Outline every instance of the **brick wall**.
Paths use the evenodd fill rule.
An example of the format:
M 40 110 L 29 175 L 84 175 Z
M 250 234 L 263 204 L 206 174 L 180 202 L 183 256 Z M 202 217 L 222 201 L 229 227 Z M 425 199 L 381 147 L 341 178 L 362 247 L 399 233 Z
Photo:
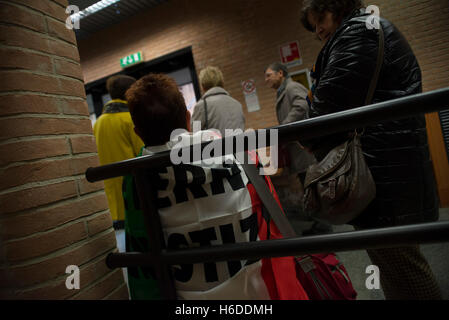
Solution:
M 314 35 L 304 30 L 298 19 L 302 1 L 294 0 L 285 0 L 281 2 L 270 0 L 252 0 L 248 1 L 234 0 L 223 1 L 191 0 L 170 0 L 169 2 L 158 6 L 121 23 L 99 32 L 87 39 L 80 41 L 79 47 L 85 82 L 90 82 L 121 70 L 119 59 L 133 52 L 142 51 L 147 61 L 192 45 L 197 72 L 206 65 L 213 64 L 219 66 L 223 71 L 227 87 L 234 97 L 244 103 L 244 97 L 240 84 L 243 79 L 255 78 L 262 112 L 247 114 L 249 125 L 256 128 L 265 127 L 276 123 L 273 107 L 275 93 L 264 85 L 263 71 L 267 64 L 280 59 L 279 54 L 279 45 L 292 40 L 299 40 L 304 65 L 291 69 L 294 71 L 311 67 L 321 47 L 321 43 L 315 39 Z M 428 91 L 446 86 L 449 79 L 449 66 L 446 62 L 449 55 L 447 43 L 449 39 L 449 8 L 446 0 L 407 0 L 401 1 L 381 0 L 364 3 L 378 5 L 382 16 L 394 22 L 409 41 L 419 60 L 423 70 L 424 90 Z
M 245 101 L 241 85 L 242 81 L 252 79 L 256 81 L 257 91 L 262 111 L 248 114 L 245 109 L 248 127 L 261 128 L 277 124 L 274 110 L 275 92 L 264 85 L 264 69 L 270 63 L 279 60 L 279 45 L 292 40 L 299 40 L 305 63 L 295 70 L 311 67 L 321 44 L 314 40 L 314 36 L 301 29 L 298 17 L 300 7 L 297 0 L 282 1 L 282 7 L 277 1 L 257 0 L 246 1 L 236 0 L 218 1 L 196 0 L 171 0 L 118 25 L 108 28 L 79 43 L 79 47 L 85 82 L 90 82 L 121 70 L 119 59 L 133 52 L 143 51 L 144 60 L 151 60 L 171 52 L 187 47 L 192 46 L 197 72 L 207 65 L 214 65 L 220 67 L 224 75 L 226 89 L 244 105 Z
M 291 72 L 311 67 L 321 47 L 321 43 L 315 39 L 314 35 L 306 31 L 299 22 L 299 13 L 302 1 L 298 0 L 285 0 L 281 1 L 267 0 L 233 0 L 219 1 L 197 0 L 170 0 L 169 2 L 142 13 L 128 20 L 97 33 L 79 43 L 79 47 L 85 82 L 89 82 L 120 71 L 119 59 L 134 52 L 143 51 L 144 59 L 148 61 L 182 48 L 192 46 L 197 72 L 207 65 L 216 65 L 222 69 L 225 79 L 225 88 L 244 105 L 245 101 L 241 85 L 244 80 L 255 79 L 261 110 L 257 112 L 245 113 L 248 127 L 263 128 L 277 124 L 274 108 L 275 102 L 275 92 L 264 85 L 263 70 L 268 64 L 279 59 L 279 45 L 298 39 L 303 59 L 303 65 L 292 69 Z M 379 5 L 381 16 L 388 18 L 398 26 L 410 43 L 418 58 L 423 71 L 424 90 L 428 91 L 446 86 L 449 82 L 449 66 L 447 62 L 449 55 L 449 9 L 447 0 L 378 0 L 365 2 L 366 5 Z M 427 116 L 430 144 L 443 206 L 449 206 L 449 173 L 448 160 L 445 153 L 438 116 L 435 114 Z
M 0 128 L 0 298 L 5 299 L 128 299 L 128 294 L 121 270 L 109 270 L 105 264 L 105 256 L 116 249 L 115 236 L 102 183 L 90 184 L 84 179 L 84 172 L 90 166 L 99 165 L 91 123 L 89 118 L 76 40 L 73 32 L 65 27 L 67 1 L 37 1 L 16 0 L 0 2 Z M 68 265 L 80 266 L 80 290 L 68 290 L 65 285 L 68 276 L 65 272 Z

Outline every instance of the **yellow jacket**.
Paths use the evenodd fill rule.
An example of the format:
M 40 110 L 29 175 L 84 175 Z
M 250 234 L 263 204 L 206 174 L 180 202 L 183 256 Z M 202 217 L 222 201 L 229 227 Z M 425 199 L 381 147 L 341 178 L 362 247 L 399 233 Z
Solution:
M 136 157 L 139 153 L 144 144 L 140 138 L 134 133 L 134 125 L 127 107 L 126 101 L 120 100 L 113 100 L 105 105 L 103 113 L 94 124 L 94 133 L 96 141 L 100 164 L 104 165 Z M 106 195 L 108 200 L 110 212 L 113 220 L 125 220 L 124 202 L 122 192 L 122 187 L 123 177 L 118 177 L 104 181 Z

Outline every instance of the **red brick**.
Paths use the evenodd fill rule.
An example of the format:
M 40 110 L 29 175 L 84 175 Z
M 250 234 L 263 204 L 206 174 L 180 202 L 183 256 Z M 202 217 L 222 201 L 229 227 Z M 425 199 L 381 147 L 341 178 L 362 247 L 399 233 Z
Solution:
M 81 179 L 77 181 L 80 195 L 84 195 L 90 193 L 102 190 L 104 189 L 104 182 L 102 181 L 97 182 L 93 183 L 88 182 L 86 179 Z
M 105 255 L 101 256 L 93 261 L 90 261 L 86 264 L 80 268 L 80 290 L 81 290 L 87 287 L 92 283 L 98 280 L 104 276 L 113 272 L 114 270 L 109 269 L 109 268 L 106 264 L 106 258 L 109 253 Z
M 71 165 L 73 172 L 73 174 L 85 174 L 86 170 L 90 167 L 96 167 L 100 165 L 99 162 L 98 156 L 94 155 L 96 156 L 81 157 L 73 158 Z
M 0 25 L 0 42 L 5 45 L 15 46 L 25 48 L 34 49 L 39 51 L 48 52 L 48 45 L 45 41 L 48 39 L 43 35 L 37 34 L 19 27 L 8 25 Z
M 73 30 L 67 28 L 65 22 L 66 21 L 62 22 L 48 18 L 47 17 L 48 31 L 49 35 L 63 40 L 71 43 L 75 45 L 77 44 L 75 34 Z
M 90 119 L 78 119 L 68 118 L 70 119 L 58 118 L 27 117 L 25 118 L 6 119 L 0 120 L 0 136 L 7 138 L 28 137 L 26 136 L 45 135 L 77 134 L 88 134 L 92 132 L 92 125 Z
M 66 281 L 68 274 L 57 280 L 48 283 L 43 286 L 36 289 L 26 290 L 19 290 L 5 299 L 13 299 L 54 300 L 66 299 L 76 294 L 80 294 L 84 288 L 88 287 L 93 282 L 114 272 L 107 267 L 105 261 L 105 257 L 103 257 L 96 262 L 90 263 L 86 266 L 80 268 L 80 290 L 75 289 L 71 290 L 67 289 L 66 285 Z M 128 296 L 126 284 L 123 284 L 115 295 L 119 298 L 115 299 L 116 300 L 122 299 L 126 300 L 128 298 L 124 298 L 122 287 L 125 286 L 126 292 L 126 297 Z
M 0 196 L 0 214 L 12 213 L 48 204 L 77 196 L 77 190 L 75 180 L 37 187 L 31 188 L 23 190 L 7 193 Z
M 40 14 L 36 13 L 31 10 L 28 10 L 23 7 L 15 5 L 11 5 L 10 3 L 2 3 L 2 7 L 0 11 L 0 21 L 7 23 L 15 24 L 29 28 L 39 32 L 46 32 L 44 17 Z
M 44 96 L 36 95 L 15 94 L 11 95 L 7 95 L 3 96 L 0 100 L 0 116 L 5 115 L 11 115 L 25 113 L 36 113 L 51 114 L 55 114 L 59 113 L 58 102 L 56 98 Z
M 10 71 L 4 71 L 0 72 L 0 76 L 5 80 L 0 83 L 0 91 L 30 91 L 42 93 L 68 95 L 85 98 L 85 91 L 83 83 L 81 81 L 44 75 L 26 72 Z
M 22 72 L 12 71 L 1 71 L 0 76 L 5 80 L 0 83 L 0 91 L 33 91 L 43 93 L 61 93 L 59 86 L 58 79 L 50 76 Z
M 86 94 L 84 84 L 85 83 L 79 80 L 64 78 L 59 78 L 60 86 L 62 92 L 67 95 L 79 97 L 86 99 Z
M 87 104 L 85 99 L 72 99 L 51 97 L 42 95 L 30 93 L 28 94 L 16 94 L 4 95 L 0 101 L 0 116 L 5 115 L 11 115 L 25 113 L 48 114 L 57 114 L 61 112 L 67 115 L 78 115 L 89 116 Z
M 66 159 L 64 160 L 56 160 L 44 161 L 36 163 L 25 163 L 17 166 L 13 166 L 0 172 L 0 179 L 2 182 L 0 190 L 2 190 L 32 182 L 42 181 L 69 176 L 72 172 L 70 165 L 71 159 Z
M 69 154 L 69 147 L 65 138 L 54 138 L 50 139 L 44 139 L 25 141 L 18 141 L 0 145 L 0 153 L 3 157 L 0 157 L 0 166 L 4 166 L 13 162 L 30 160 L 39 159 Z
M 53 40 L 49 39 L 49 48 L 51 52 L 58 56 L 70 59 L 78 63 L 79 63 L 80 60 L 78 51 L 77 47 L 72 44 L 66 43 L 62 41 L 58 40 Z
M 105 193 L 90 197 L 81 198 L 47 209 L 39 209 L 31 212 L 9 217 L 5 217 L 1 220 L 0 229 L 0 238 L 5 241 L 11 239 L 28 236 L 38 232 L 44 232 L 80 218 L 88 216 L 104 210 L 108 209 L 108 203 Z
M 79 222 L 42 234 L 38 233 L 37 235 L 20 240 L 10 242 L 5 244 L 6 259 L 11 262 L 29 259 L 45 255 L 57 250 L 62 249 L 82 240 L 87 238 L 86 228 L 84 222 Z
M 88 153 L 97 153 L 97 148 L 95 138 L 94 136 L 82 136 L 78 137 L 74 137 L 70 138 L 70 142 L 72 147 L 72 150 L 73 154 Z M 92 133 L 92 128 L 91 131 Z
M 75 78 L 83 81 L 83 75 L 82 70 L 80 65 L 76 63 L 64 60 L 59 59 L 55 59 L 55 66 L 56 72 L 57 74 Z
M 66 299 L 78 293 L 95 281 L 113 272 L 115 272 L 106 266 L 105 255 L 98 260 L 94 262 L 90 262 L 87 264 L 80 268 L 80 290 L 75 289 L 71 290 L 67 289 L 66 285 L 66 281 L 68 274 L 60 279 L 55 281 L 53 281 L 40 288 L 23 291 L 18 291 L 13 297 L 14 299 L 53 300 Z M 118 297 L 114 300 L 128 300 L 128 294 L 126 284 L 123 284 L 115 294 L 114 297 Z M 126 297 L 123 292 L 123 285 L 126 290 Z
M 2 181 L 0 188 L 2 190 L 16 186 L 22 185 L 28 183 L 66 177 L 75 175 L 84 174 L 88 167 L 92 167 L 99 166 L 99 161 L 97 156 L 88 156 L 90 157 L 74 158 L 70 158 L 58 160 L 48 160 L 37 162 L 20 164 L 20 165 L 10 167 L 0 172 L 0 181 Z
M 53 2 L 49 1 L 39 1 L 19 0 L 11 0 L 9 1 L 17 3 L 31 8 L 51 17 L 55 18 L 63 22 L 67 19 L 68 15 L 65 13 L 65 9 L 63 8 L 59 5 Z
M 53 69 L 52 63 L 50 57 L 40 54 L 33 53 L 21 50 L 9 48 L 0 48 L 0 68 L 7 68 L 22 69 L 38 71 L 52 73 Z
M 65 271 L 68 265 L 75 265 L 81 268 L 86 263 L 102 255 L 116 247 L 116 241 L 113 229 L 105 234 L 69 251 L 42 261 L 37 260 L 35 263 L 30 263 L 29 265 L 11 266 L 7 269 L 0 269 L 0 279 L 5 279 L 5 286 L 10 286 L 14 285 L 17 288 L 22 288 L 53 280 L 66 275 Z
M 46 35 L 26 30 L 27 29 L 9 25 L 0 25 L 0 43 L 5 45 L 21 47 L 55 55 L 66 58 L 71 59 L 76 62 L 79 62 L 79 54 L 76 46 L 59 40 L 51 39 Z
M 78 300 L 97 300 L 102 299 L 112 292 L 118 287 L 124 283 L 124 278 L 123 273 L 121 269 L 117 269 L 112 272 L 102 279 L 92 287 L 81 293 L 73 297 L 73 299 Z
M 112 219 L 110 214 L 109 211 L 96 216 L 97 217 L 87 219 L 87 224 L 88 232 L 89 236 L 91 236 L 112 227 Z
M 85 99 L 81 100 L 75 100 L 61 99 L 60 102 L 60 106 L 62 113 L 66 114 L 67 115 L 84 115 L 88 116 L 89 114 L 88 107 L 87 103 Z

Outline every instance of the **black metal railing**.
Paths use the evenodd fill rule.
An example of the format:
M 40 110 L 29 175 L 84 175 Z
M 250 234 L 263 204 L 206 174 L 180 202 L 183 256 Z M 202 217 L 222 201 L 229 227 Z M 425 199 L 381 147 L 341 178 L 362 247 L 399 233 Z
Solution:
M 419 114 L 427 113 L 449 108 L 449 87 L 425 93 L 419 94 L 344 111 L 274 127 L 266 128 L 266 141 L 257 141 L 257 145 L 264 145 L 270 138 L 270 129 L 276 129 L 280 143 L 323 136 L 387 120 L 393 120 Z M 87 181 L 93 182 L 130 174 L 139 169 L 162 167 L 171 165 L 170 156 L 170 150 L 150 156 L 144 156 L 94 168 L 89 168 L 86 172 Z M 253 133 L 246 133 L 202 144 L 202 149 L 209 144 L 213 144 L 222 150 L 223 155 L 230 153 L 224 146 L 231 144 L 236 151 L 238 141 L 252 137 Z M 192 146 L 181 149 L 182 154 L 194 150 Z M 249 144 L 245 144 L 245 152 Z M 216 149 L 212 145 L 210 149 Z
M 443 222 L 426 223 L 404 226 L 354 231 L 296 238 L 288 238 L 273 240 L 200 247 L 162 252 L 158 258 L 144 253 L 123 253 L 111 254 L 106 261 L 111 268 L 139 266 L 152 266 L 159 260 L 166 264 L 179 264 L 181 260 L 183 264 L 188 264 L 235 260 L 250 260 L 273 257 L 296 256 L 315 253 L 349 251 L 365 249 L 387 248 L 407 245 L 436 243 L 449 241 L 449 221 Z
M 169 266 L 175 264 L 254 259 L 265 257 L 291 256 L 309 253 L 332 252 L 391 247 L 411 244 L 443 242 L 449 241 L 449 222 L 438 222 L 387 228 L 347 232 L 301 238 L 294 238 L 222 245 L 178 250 L 167 250 L 162 235 L 162 229 L 155 205 L 155 192 L 143 173 L 148 169 L 154 169 L 171 165 L 170 151 L 154 155 L 141 157 L 95 168 L 89 168 L 86 172 L 87 181 L 93 182 L 129 174 L 134 174 L 144 214 L 145 222 L 152 246 L 148 253 L 113 253 L 108 256 L 107 263 L 110 268 L 137 266 L 147 266 L 152 265 L 155 269 L 162 296 L 167 299 L 176 299 L 176 293 Z M 277 130 L 279 142 L 306 139 L 322 136 L 387 120 L 392 120 L 449 108 L 449 88 L 439 90 L 366 106 L 285 125 L 268 128 Z M 202 148 L 211 143 L 222 149 L 222 155 L 235 151 L 239 139 L 246 141 L 252 133 L 243 134 L 202 144 Z M 257 148 L 266 145 L 271 132 L 267 129 L 265 141 L 257 141 Z M 181 152 L 190 152 L 194 147 L 183 148 Z M 233 148 L 226 150 L 225 145 L 232 143 Z M 248 150 L 248 143 L 244 143 L 244 151 Z

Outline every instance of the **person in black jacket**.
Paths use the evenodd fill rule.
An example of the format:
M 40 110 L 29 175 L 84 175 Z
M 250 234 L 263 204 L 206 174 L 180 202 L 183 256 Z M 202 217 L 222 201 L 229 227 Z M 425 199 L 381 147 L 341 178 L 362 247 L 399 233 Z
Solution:
M 432 165 L 428 148 L 425 118 L 421 115 L 403 119 L 386 121 L 366 127 L 362 140 L 363 152 L 376 184 L 376 197 L 362 214 L 350 223 L 357 229 L 393 226 L 407 224 L 434 221 L 438 219 L 438 203 Z M 379 41 L 379 28 L 367 23 L 374 17 L 365 11 L 360 0 L 304 0 L 301 21 L 306 29 L 315 33 L 324 44 L 311 74 L 314 83 L 308 98 L 310 106 L 309 114 L 311 118 L 362 106 L 364 105 L 370 83 L 376 69 Z M 367 250 L 373 264 L 379 266 L 381 284 L 387 299 L 441 299 L 439 288 L 429 265 L 417 246 L 405 247 Z M 421 72 L 418 62 L 407 41 L 396 27 L 385 19 L 377 17 L 385 36 L 385 48 L 381 71 L 372 103 L 384 101 L 422 92 Z M 339 134 L 300 142 L 313 152 L 319 162 L 334 147 L 346 140 L 348 136 L 346 132 Z

